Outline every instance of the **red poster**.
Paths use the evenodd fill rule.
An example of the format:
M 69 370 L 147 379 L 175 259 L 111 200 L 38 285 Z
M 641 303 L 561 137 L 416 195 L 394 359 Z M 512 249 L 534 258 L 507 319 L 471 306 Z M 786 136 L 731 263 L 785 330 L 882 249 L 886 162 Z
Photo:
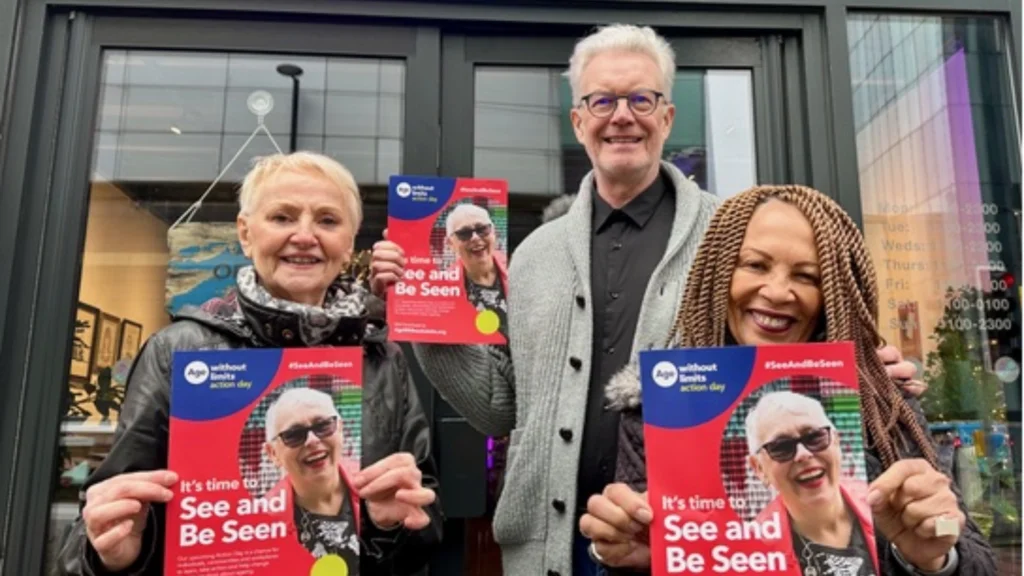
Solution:
M 857 374 L 853 345 L 844 343 L 647 351 L 640 353 L 649 502 L 655 515 L 650 531 L 653 575 L 686 574 L 757 574 L 761 576 L 791 576 L 837 574 L 868 576 L 878 575 L 872 519 L 866 502 L 867 484 Z M 850 527 L 850 541 L 830 547 L 813 539 L 818 522 Z
M 388 203 L 388 238 L 403 248 L 406 256 L 405 275 L 390 291 L 387 297 L 389 337 L 394 341 L 460 344 L 503 344 L 507 342 L 507 308 L 508 296 L 507 261 L 507 182 L 500 180 L 405 176 L 391 176 Z
M 168 504 L 165 539 L 165 573 L 180 576 L 269 576 L 274 575 L 359 576 L 359 499 L 349 480 L 359 469 L 361 447 L 362 348 L 319 348 L 315 349 L 265 349 L 174 353 L 168 467 L 180 475 L 173 500 Z

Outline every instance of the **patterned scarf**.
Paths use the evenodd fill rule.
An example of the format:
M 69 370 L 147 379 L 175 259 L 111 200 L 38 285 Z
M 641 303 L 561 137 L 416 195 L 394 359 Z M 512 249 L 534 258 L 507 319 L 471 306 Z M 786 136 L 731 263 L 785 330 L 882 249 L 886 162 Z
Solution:
M 341 319 L 364 316 L 366 310 L 365 305 L 368 291 L 359 284 L 338 278 L 328 289 L 323 306 L 313 306 L 280 299 L 273 297 L 258 279 L 252 265 L 238 270 L 236 281 L 239 296 L 257 306 L 291 314 L 297 317 L 299 321 L 301 341 L 307 346 L 316 346 L 321 344 L 334 333 Z M 245 318 L 237 305 L 230 319 L 235 322 L 246 323 Z

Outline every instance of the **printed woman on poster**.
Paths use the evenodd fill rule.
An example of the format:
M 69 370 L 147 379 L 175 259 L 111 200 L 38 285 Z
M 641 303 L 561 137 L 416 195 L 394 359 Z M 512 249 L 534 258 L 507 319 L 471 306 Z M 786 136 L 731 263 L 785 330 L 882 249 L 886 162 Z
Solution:
M 284 475 L 270 493 L 285 493 L 287 506 L 292 512 L 298 540 L 316 559 L 332 554 L 342 557 L 349 568 L 349 576 L 359 576 L 359 571 L 352 568 L 359 566 L 359 529 L 360 507 L 358 491 L 354 489 L 343 463 L 344 441 L 341 417 L 330 394 L 308 388 L 292 388 L 278 396 L 267 411 L 265 425 L 267 455 Z
M 458 204 L 448 215 L 445 224 L 447 241 L 456 258 L 452 267 L 462 266 L 467 298 L 479 312 L 490 311 L 497 315 L 501 333 L 507 337 L 507 293 L 508 279 L 506 257 L 498 248 L 496 231 L 488 210 L 473 203 Z
M 870 508 L 867 503 L 868 484 L 842 474 L 842 452 L 839 433 L 820 402 L 808 396 L 788 391 L 775 391 L 762 395 L 746 418 L 745 428 L 750 454 L 748 463 L 763 484 L 774 489 L 779 494 L 756 516 L 759 522 L 767 522 L 774 514 L 781 518 L 783 531 L 791 533 L 795 554 L 806 574 L 845 574 L 851 576 L 871 576 L 878 574 L 875 536 Z

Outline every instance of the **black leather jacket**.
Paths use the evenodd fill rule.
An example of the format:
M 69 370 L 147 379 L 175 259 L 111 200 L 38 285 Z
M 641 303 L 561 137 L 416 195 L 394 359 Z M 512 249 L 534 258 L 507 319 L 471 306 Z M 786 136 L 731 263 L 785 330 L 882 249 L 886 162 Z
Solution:
M 287 347 L 299 330 L 296 319 L 287 312 L 266 308 L 238 297 L 238 303 L 248 322 L 244 327 L 194 307 L 183 311 L 172 323 L 147 341 L 132 367 L 112 449 L 83 489 L 122 473 L 165 468 L 167 463 L 171 356 L 174 351 L 274 347 Z M 397 346 L 386 341 L 384 329 L 365 337 L 367 318 L 344 319 L 328 342 L 335 345 L 362 345 L 364 350 L 362 443 L 363 467 L 399 451 L 413 453 L 422 472 L 422 486 L 438 491 L 435 464 L 432 459 L 428 421 L 423 412 L 404 357 Z M 434 547 L 441 541 L 443 519 L 439 500 L 427 509 L 432 524 L 418 532 L 403 528 L 382 532 L 370 520 L 363 505 L 362 542 L 360 575 L 418 574 L 427 564 Z M 104 570 L 87 538 L 81 517 L 73 524 L 60 551 L 57 573 L 70 576 L 163 575 L 165 506 L 153 505 L 145 533 L 142 552 L 136 564 L 117 574 Z

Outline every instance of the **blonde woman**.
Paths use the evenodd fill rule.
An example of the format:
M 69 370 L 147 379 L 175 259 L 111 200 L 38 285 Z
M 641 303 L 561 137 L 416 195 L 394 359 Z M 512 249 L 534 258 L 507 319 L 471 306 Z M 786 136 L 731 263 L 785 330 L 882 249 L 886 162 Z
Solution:
M 246 176 L 239 195 L 238 234 L 244 252 L 253 264 L 238 271 L 234 295 L 181 311 L 172 324 L 151 337 L 134 363 L 111 452 L 87 483 L 85 505 L 62 549 L 59 572 L 72 575 L 110 574 L 162 575 L 165 503 L 171 499 L 178 474 L 166 469 L 171 356 L 175 351 L 233 348 L 339 346 L 361 346 L 364 350 L 363 397 L 378 399 L 364 408 L 363 469 L 352 480 L 362 512 L 360 537 L 375 544 L 375 554 L 361 557 L 361 574 L 406 574 L 423 568 L 441 535 L 441 513 L 436 498 L 435 467 L 431 457 L 429 428 L 399 348 L 387 342 L 383 331 L 366 316 L 367 290 L 340 275 L 352 256 L 353 243 L 363 215 L 358 189 L 350 172 L 331 158 L 307 152 L 265 157 Z

